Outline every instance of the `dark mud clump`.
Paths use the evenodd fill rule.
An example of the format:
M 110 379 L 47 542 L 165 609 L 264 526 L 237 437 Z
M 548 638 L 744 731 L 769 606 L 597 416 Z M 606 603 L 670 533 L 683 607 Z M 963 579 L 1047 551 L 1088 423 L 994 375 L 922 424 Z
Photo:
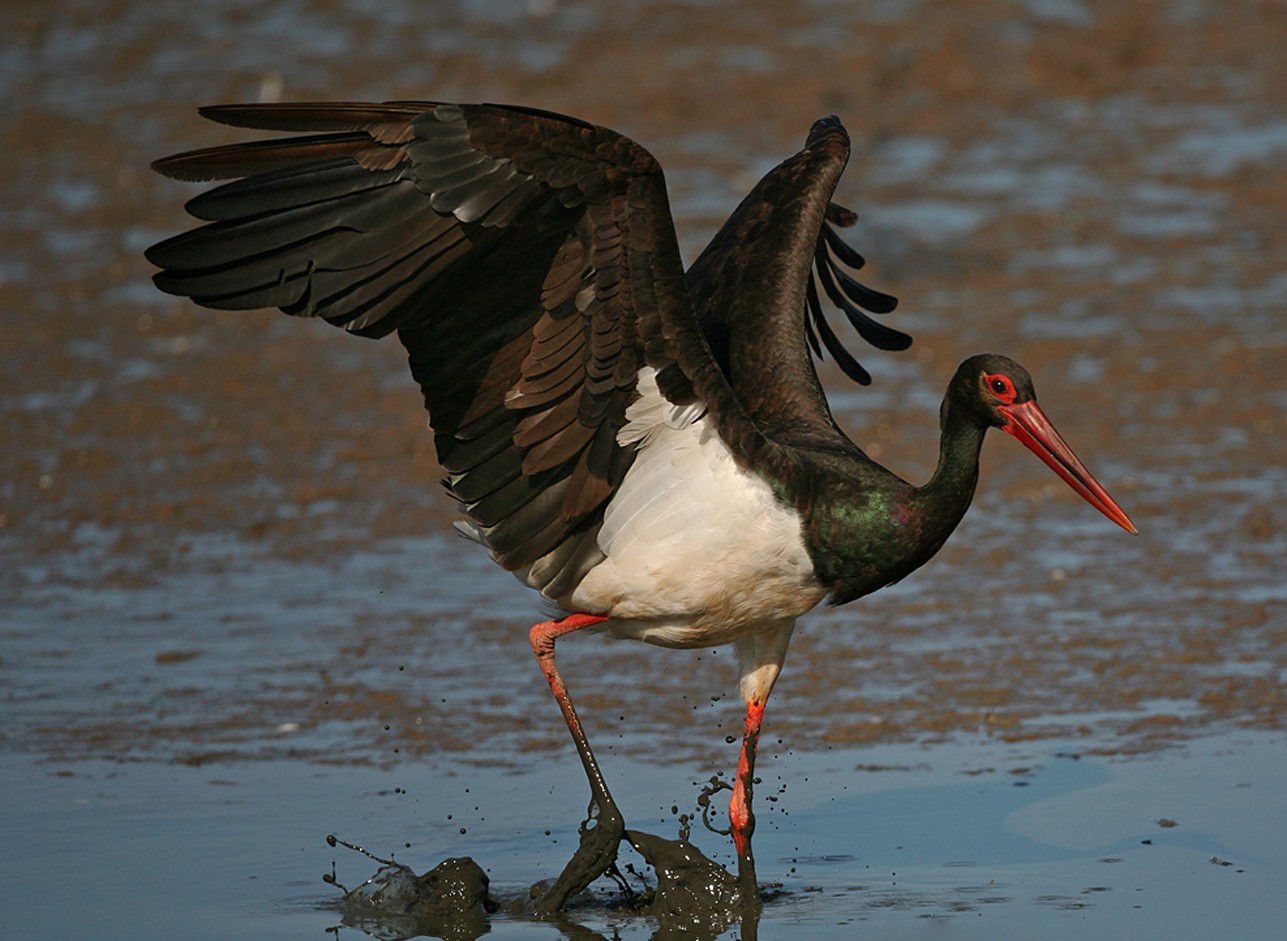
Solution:
M 631 844 L 655 871 L 657 885 L 642 911 L 665 925 L 685 924 L 717 931 L 758 913 L 759 898 L 743 899 L 734 876 L 700 852 L 694 845 L 682 839 L 670 840 L 631 829 L 626 835 Z
M 704 855 L 696 846 L 682 838 L 673 840 L 631 829 L 624 836 L 655 873 L 656 886 L 633 892 L 614 863 L 608 873 L 621 887 L 621 895 L 604 899 L 582 892 L 568 902 L 571 910 L 542 914 L 533 903 L 542 885 L 538 884 L 526 897 L 500 898 L 490 895 L 487 875 L 471 857 L 448 858 L 420 876 L 404 864 L 378 857 L 357 846 L 329 836 L 331 846 L 342 845 L 382 864 L 376 873 L 355 889 L 344 889 L 333 875 L 324 878 L 344 893 L 338 904 L 343 924 L 385 941 L 425 935 L 447 939 L 475 939 L 490 931 L 490 916 L 552 920 L 574 925 L 576 913 L 594 909 L 653 919 L 659 927 L 653 938 L 712 937 L 739 923 L 753 931 L 760 913 L 761 898 L 744 899 L 735 876 Z
M 489 880 L 482 868 L 470 857 L 448 858 L 418 877 L 409 866 L 376 857 L 357 847 L 332 837 L 327 840 L 333 845 L 340 844 L 364 854 L 382 864 L 376 873 L 355 889 L 345 891 L 338 905 L 343 923 L 384 941 L 427 935 L 453 941 L 471 941 L 490 931 L 488 916 L 500 907 L 488 894 Z M 343 889 L 332 875 L 325 880 Z

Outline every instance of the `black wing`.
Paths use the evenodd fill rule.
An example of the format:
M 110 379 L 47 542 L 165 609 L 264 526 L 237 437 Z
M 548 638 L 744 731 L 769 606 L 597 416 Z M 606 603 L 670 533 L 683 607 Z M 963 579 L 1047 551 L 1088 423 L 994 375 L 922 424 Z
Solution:
M 687 273 L 689 291 L 705 334 L 741 405 L 758 430 L 775 443 L 790 445 L 825 440 L 836 443 L 838 434 L 808 351 L 820 358 L 826 349 L 850 378 L 867 385 L 871 377 L 844 346 L 824 316 L 818 289 L 846 315 L 862 339 L 883 350 L 906 349 L 912 338 L 876 322 L 866 312 L 881 314 L 894 310 L 896 299 L 860 284 L 846 269 L 857 270 L 865 263 L 861 255 L 843 241 L 833 228 L 853 226 L 858 216 L 830 201 L 849 156 L 849 138 L 839 120 L 832 116 L 815 122 L 802 151 L 769 172 L 742 202 Z
M 319 317 L 365 337 L 398 332 L 423 393 L 448 486 L 497 560 L 553 599 L 564 598 L 599 557 L 595 539 L 604 509 L 635 453 L 616 441 L 642 365 L 656 367 L 663 392 L 676 404 L 703 402 L 738 458 L 754 464 L 794 417 L 807 427 L 831 420 L 804 343 L 806 304 L 832 355 L 844 352 L 821 318 L 809 272 L 815 263 L 825 290 L 878 310 L 881 304 L 839 269 L 858 258 L 823 223 L 849 220 L 828 202 L 848 153 L 847 136 L 834 118 L 816 124 L 804 151 L 767 175 L 684 278 L 660 168 L 648 153 L 624 136 L 574 119 L 516 107 L 393 102 L 220 106 L 201 111 L 214 121 L 301 135 L 218 147 L 159 160 L 156 170 L 181 180 L 235 179 L 189 201 L 188 211 L 208 224 L 149 248 L 159 288 L 217 309 L 279 308 L 290 315 Z M 764 371 L 781 359 L 800 376 L 795 387 Z
M 423 392 L 447 486 L 499 562 L 554 599 L 564 596 L 599 557 L 594 538 L 607 501 L 634 457 L 616 441 L 642 365 L 656 366 L 677 395 L 697 396 L 696 386 L 722 382 L 692 317 L 660 168 L 648 153 L 625 137 L 575 120 L 520 108 L 397 102 L 385 104 L 246 105 L 204 108 L 204 116 L 233 125 L 303 133 L 298 137 L 211 148 L 158 161 L 156 170 L 179 179 L 240 178 L 192 199 L 187 210 L 209 224 L 158 244 L 147 251 L 159 288 L 217 309 L 279 308 L 290 315 L 319 317 L 365 337 L 398 332 Z

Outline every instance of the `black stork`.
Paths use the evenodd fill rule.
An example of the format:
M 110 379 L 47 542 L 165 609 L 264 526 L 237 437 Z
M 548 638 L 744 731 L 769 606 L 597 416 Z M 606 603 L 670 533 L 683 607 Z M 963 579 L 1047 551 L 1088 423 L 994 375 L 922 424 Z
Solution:
M 552 912 L 612 864 L 624 827 L 553 658 L 557 639 L 588 626 L 670 648 L 735 644 L 747 711 L 729 813 L 743 893 L 754 895 L 752 772 L 764 706 L 781 669 L 796 620 L 824 599 L 843 604 L 901 579 L 933 557 L 962 518 L 975 490 L 981 444 L 988 428 L 1001 428 L 1030 448 L 1091 505 L 1132 534 L 1135 526 L 1062 440 L 1037 404 L 1029 372 L 1003 355 L 971 356 L 955 372 L 940 409 L 941 443 L 937 469 L 925 486 L 913 486 L 869 458 L 835 425 L 813 363 L 824 347 L 856 382 L 871 381 L 823 317 L 818 286 L 870 344 L 882 349 L 905 349 L 911 339 L 867 316 L 892 310 L 896 302 L 851 277 L 864 260 L 834 232 L 857 218 L 830 200 L 849 155 L 849 137 L 835 116 L 815 122 L 803 149 L 764 176 L 685 274 L 658 162 L 633 140 L 581 120 L 523 107 L 394 102 L 230 105 L 201 109 L 214 122 L 299 135 L 210 148 L 159 160 L 157 171 L 181 180 L 232 180 L 191 199 L 186 210 L 206 224 L 149 248 L 159 289 L 216 309 L 278 308 L 293 316 L 318 317 L 363 337 L 398 333 L 424 397 L 446 486 L 466 519 L 460 527 L 500 564 L 569 615 L 531 627 L 530 642 L 575 742 L 593 794 L 580 847 L 537 907 Z

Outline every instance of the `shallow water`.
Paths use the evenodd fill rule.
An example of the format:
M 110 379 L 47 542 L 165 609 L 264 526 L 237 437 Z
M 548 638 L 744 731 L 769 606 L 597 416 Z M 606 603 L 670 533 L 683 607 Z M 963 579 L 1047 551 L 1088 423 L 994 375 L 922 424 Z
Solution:
M 1287 800 L 1279 785 L 1285 741 L 1279 732 L 1212 736 L 1145 757 L 1103 759 L 1065 750 L 1083 745 L 1081 739 L 1015 743 L 974 736 L 947 745 L 888 744 L 780 754 L 766 761 L 764 790 L 780 797 L 765 809 L 756 842 L 761 880 L 775 884 L 760 922 L 760 937 L 848 938 L 859 932 L 910 938 L 1091 937 L 1177 938 L 1218 930 L 1220 937 L 1271 938 L 1287 909 L 1281 897 Z M 583 795 L 562 762 L 541 761 L 519 774 L 475 768 L 454 773 L 446 762 L 387 769 L 293 758 L 202 764 L 87 760 L 38 766 L 8 752 L 2 760 L 6 811 L 6 931 L 16 937 L 310 937 L 340 925 L 336 892 L 320 881 L 333 865 L 340 882 L 355 886 L 375 867 L 357 854 L 327 848 L 319 822 L 423 871 L 446 856 L 471 855 L 487 869 L 497 898 L 520 899 L 534 874 L 553 874 L 576 837 L 572 820 Z M 618 756 L 610 762 L 618 797 L 627 816 L 654 830 L 675 824 L 666 801 L 677 800 L 691 813 L 699 784 L 687 769 Z M 611 884 L 571 916 L 592 937 L 650 938 L 657 925 L 610 906 Z M 490 937 L 563 937 L 555 926 L 502 916 L 492 919 Z M 734 861 L 721 839 L 697 832 L 698 841 L 726 866 Z M 42 904 L 52 890 L 76 904 Z M 340 937 L 361 937 L 355 929 L 338 929 Z
M 338 922 L 330 863 L 350 886 L 370 875 L 371 862 L 325 845 L 330 832 L 425 870 L 446 856 L 473 855 L 505 894 L 556 873 L 574 840 L 585 788 L 524 637 L 541 613 L 532 595 L 452 535 L 418 400 L 396 345 L 359 342 L 279 315 L 213 315 L 155 293 L 141 249 L 187 224 L 179 205 L 192 191 L 147 172 L 150 159 L 236 136 L 194 117 L 197 103 L 261 98 L 432 98 L 521 102 L 583 115 L 641 139 L 666 165 L 682 242 L 690 257 L 759 175 L 797 147 L 815 116 L 840 113 L 856 144 L 840 198 L 859 209 L 870 283 L 902 298 L 893 322 L 917 337 L 910 353 L 864 355 L 876 384 L 857 390 L 825 370 L 840 421 L 869 453 L 915 481 L 933 469 L 937 401 L 956 361 L 982 349 L 1009 353 L 1033 370 L 1046 412 L 1142 529 L 1137 539 L 1118 532 L 1009 441 L 989 442 L 976 507 L 938 560 L 900 586 L 804 620 L 766 717 L 757 853 L 762 881 L 782 883 L 760 923 L 761 937 L 939 936 L 1274 936 L 1284 916 L 1286 604 L 1287 300 L 1283 240 L 1287 129 L 1273 91 L 1283 87 L 1281 4 L 1204 2 L 785 5 L 498 3 L 332 3 L 153 5 L 72 1 L 0 12 L 0 85 L 8 170 L 0 179 L 0 692 L 1 933 L 18 937 L 312 937 Z M 679 653 L 584 637 L 561 646 L 560 659 L 631 825 L 672 836 L 710 775 L 731 770 L 741 717 L 729 651 Z M 650 937 L 656 926 L 598 904 L 576 918 L 602 936 Z M 500 918 L 493 936 L 559 937 L 557 926 Z M 704 850 L 730 863 L 724 839 L 697 832 Z

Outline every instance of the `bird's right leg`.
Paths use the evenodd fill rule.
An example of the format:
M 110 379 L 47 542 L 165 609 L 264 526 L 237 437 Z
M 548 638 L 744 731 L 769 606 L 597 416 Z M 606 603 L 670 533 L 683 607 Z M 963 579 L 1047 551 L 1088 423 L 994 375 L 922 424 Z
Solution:
M 755 827 L 755 819 L 752 809 L 755 759 L 765 705 L 764 701 L 753 699 L 747 702 L 742 745 L 729 810 L 730 828 L 737 852 L 739 886 L 744 902 L 751 905 L 758 903 L 759 896 L 751 840 Z
M 591 797 L 586 820 L 581 826 L 579 847 L 556 881 L 544 891 L 536 904 L 537 914 L 550 914 L 561 910 L 569 898 L 584 889 L 614 864 L 619 843 L 625 832 L 624 819 L 610 794 L 601 771 L 593 754 L 564 682 L 555 664 L 554 653 L 555 641 L 564 634 L 605 621 L 606 617 L 584 614 L 574 614 L 560 620 L 540 623 L 532 627 L 529 637 L 533 651 L 560 708 L 586 773 L 591 792 Z
M 794 620 L 781 620 L 767 624 L 764 629 L 737 640 L 736 647 L 741 671 L 740 690 L 746 702 L 743 739 L 729 809 L 730 828 L 737 851 L 739 887 L 744 905 L 751 909 L 759 908 L 760 900 L 751 842 L 756 820 L 752 811 L 752 797 L 755 780 L 755 761 L 765 705 L 780 672 L 794 628 Z

